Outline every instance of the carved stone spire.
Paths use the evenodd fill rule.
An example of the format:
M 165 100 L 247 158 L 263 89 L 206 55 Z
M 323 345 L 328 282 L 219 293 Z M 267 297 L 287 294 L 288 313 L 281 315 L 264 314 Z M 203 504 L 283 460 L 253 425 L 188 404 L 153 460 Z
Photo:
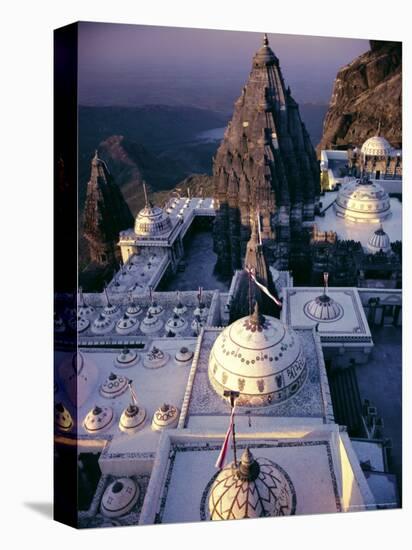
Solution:
M 273 262 L 280 259 L 288 258 L 288 250 L 280 249 L 280 243 L 289 241 L 291 229 L 300 232 L 302 221 L 313 219 L 315 206 L 320 192 L 319 170 L 315 153 L 306 130 L 301 120 L 298 105 L 286 88 L 278 59 L 270 47 L 266 35 L 262 45 L 253 57 L 251 75 L 235 105 L 233 116 L 214 160 L 213 172 L 215 185 L 214 196 L 217 207 L 217 213 L 214 229 L 214 247 L 218 257 L 218 270 L 231 272 L 241 267 L 241 260 L 245 253 L 252 220 L 259 206 L 262 223 L 262 239 L 269 242 L 274 250 Z
M 120 190 L 113 180 L 105 162 L 98 157 L 97 149 L 91 162 L 91 173 L 87 188 L 87 192 L 84 213 L 84 234 L 89 246 L 89 252 L 91 261 L 102 266 L 115 267 L 120 259 L 120 251 L 117 245 L 120 231 L 133 226 L 134 219 Z

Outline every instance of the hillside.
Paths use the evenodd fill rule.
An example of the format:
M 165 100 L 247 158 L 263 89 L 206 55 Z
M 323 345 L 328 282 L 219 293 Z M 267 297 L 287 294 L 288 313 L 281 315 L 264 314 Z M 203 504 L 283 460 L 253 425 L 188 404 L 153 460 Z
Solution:
M 318 148 L 318 152 L 322 149 L 344 147 L 348 145 L 360 145 L 377 131 L 380 122 L 381 132 L 395 147 L 401 147 L 402 141 L 402 47 L 401 43 L 393 42 L 371 41 L 371 49 L 341 69 L 338 73 L 336 78 L 328 112 L 325 118 L 322 138 Z

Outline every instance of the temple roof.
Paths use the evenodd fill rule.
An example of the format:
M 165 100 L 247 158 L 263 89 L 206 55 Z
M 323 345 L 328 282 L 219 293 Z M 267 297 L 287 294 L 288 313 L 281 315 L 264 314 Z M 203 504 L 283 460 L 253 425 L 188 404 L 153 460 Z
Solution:
M 211 350 L 209 361 L 209 379 L 216 392 L 223 397 L 224 390 L 239 391 L 238 405 L 261 406 L 283 401 L 298 391 L 306 379 L 306 362 L 299 336 L 296 332 L 274 317 L 260 315 L 257 302 L 253 314 L 238 320 L 225 328 L 218 336 Z

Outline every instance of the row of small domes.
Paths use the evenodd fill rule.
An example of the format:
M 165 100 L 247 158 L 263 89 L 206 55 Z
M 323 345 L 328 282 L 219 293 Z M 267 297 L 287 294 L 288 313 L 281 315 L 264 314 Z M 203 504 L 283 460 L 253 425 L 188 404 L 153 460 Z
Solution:
M 95 309 L 91 306 L 81 305 L 78 309 L 77 316 L 73 315 L 69 320 L 69 325 L 72 330 L 76 330 L 80 333 L 86 331 L 91 325 L 91 331 L 97 335 L 107 334 L 115 329 L 118 334 L 125 335 L 135 333 L 139 328 L 145 334 L 151 334 L 159 331 L 165 326 L 167 336 L 174 336 L 184 331 L 189 323 L 182 317 L 188 308 L 179 302 L 173 310 L 173 315 L 164 323 L 160 318 L 164 313 L 165 309 L 154 301 L 149 307 L 146 315 L 140 323 L 136 318 L 143 312 L 143 308 L 136 304 L 130 304 L 121 318 L 119 318 L 120 310 L 118 305 L 107 304 L 91 324 L 90 318 L 95 314 Z M 205 323 L 208 314 L 208 310 L 204 303 L 200 303 L 193 312 L 194 318 L 190 325 L 193 333 L 198 334 L 200 329 Z M 65 332 L 65 324 L 61 316 L 55 315 L 54 327 L 56 332 Z
M 90 433 L 100 433 L 105 431 L 112 425 L 115 415 L 113 408 L 109 406 L 105 406 L 95 405 L 87 414 L 84 420 L 83 425 L 86 431 Z M 135 433 L 144 427 L 147 416 L 145 408 L 133 402 L 128 405 L 123 411 L 119 420 L 119 429 L 123 432 L 131 434 Z M 163 403 L 154 413 L 151 426 L 153 430 L 158 431 L 165 429 L 175 428 L 178 422 L 180 411 L 177 407 L 171 404 Z M 57 428 L 63 432 L 70 432 L 74 424 L 72 416 L 67 408 L 59 401 L 55 406 L 55 423 Z

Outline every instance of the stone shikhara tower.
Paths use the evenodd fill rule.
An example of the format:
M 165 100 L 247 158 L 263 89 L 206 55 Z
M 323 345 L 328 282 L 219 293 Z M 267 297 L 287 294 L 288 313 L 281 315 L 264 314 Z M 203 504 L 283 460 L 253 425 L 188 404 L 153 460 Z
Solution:
M 112 178 L 104 161 L 99 159 L 96 151 L 91 163 L 91 175 L 87 187 L 87 193 L 84 214 L 84 235 L 88 243 L 91 262 L 101 266 L 116 267 L 120 259 L 120 250 L 117 245 L 120 231 L 132 226 L 134 221 L 128 206 L 120 190 Z
M 232 119 L 229 123 L 222 142 L 215 157 L 213 166 L 214 190 L 217 212 L 214 228 L 214 247 L 218 257 L 218 270 L 230 273 L 241 266 L 250 234 L 251 220 L 260 215 L 261 236 L 268 252 L 269 262 L 282 270 L 288 268 L 290 238 L 301 231 L 303 221 L 313 220 L 320 194 L 320 176 L 316 155 L 305 127 L 300 117 L 298 105 L 291 95 L 290 89 L 285 86 L 278 59 L 269 46 L 266 34 L 262 46 L 255 54 L 249 79 L 236 102 Z

